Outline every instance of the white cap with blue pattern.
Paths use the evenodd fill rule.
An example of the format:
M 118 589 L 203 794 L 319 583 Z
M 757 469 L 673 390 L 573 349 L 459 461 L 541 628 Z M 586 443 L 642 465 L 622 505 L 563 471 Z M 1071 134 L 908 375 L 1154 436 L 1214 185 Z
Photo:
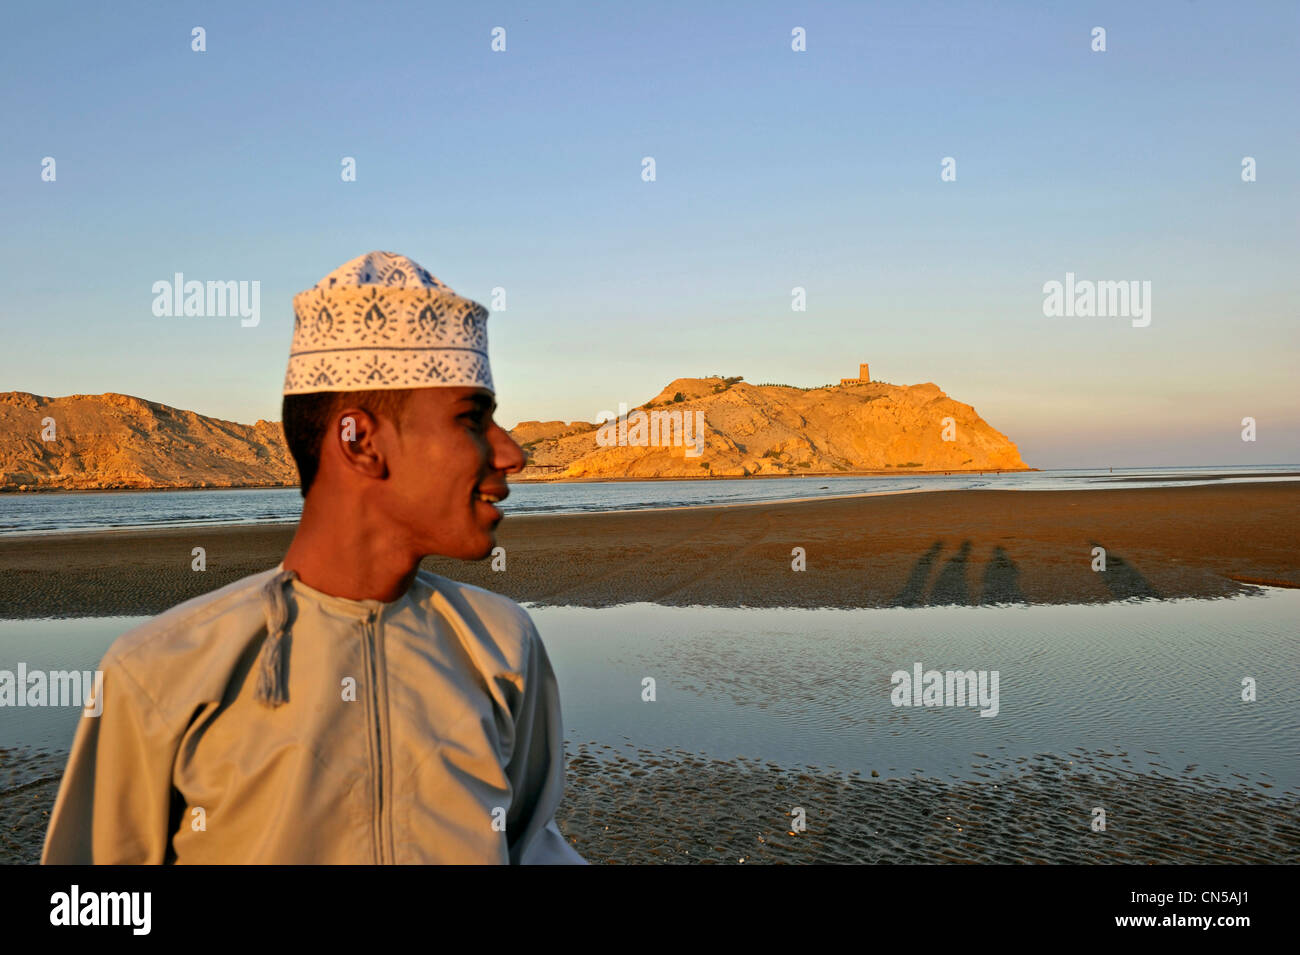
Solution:
M 354 258 L 293 299 L 295 326 L 283 394 L 460 386 L 479 386 L 494 392 L 487 352 L 486 308 L 459 295 L 412 260 L 392 253 L 376 251 Z

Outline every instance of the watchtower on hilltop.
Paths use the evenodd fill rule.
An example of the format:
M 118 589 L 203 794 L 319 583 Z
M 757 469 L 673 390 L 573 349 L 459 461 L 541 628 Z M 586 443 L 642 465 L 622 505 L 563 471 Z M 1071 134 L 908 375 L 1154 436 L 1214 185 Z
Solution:
M 860 370 L 858 378 L 841 378 L 841 385 L 864 383 L 870 383 L 869 363 L 860 363 Z

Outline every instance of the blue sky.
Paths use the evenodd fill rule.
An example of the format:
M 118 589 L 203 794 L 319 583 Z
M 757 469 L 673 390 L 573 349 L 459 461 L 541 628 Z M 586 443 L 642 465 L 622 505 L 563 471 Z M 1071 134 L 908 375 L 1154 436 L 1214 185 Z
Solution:
M 276 419 L 292 323 L 291 296 L 347 260 L 375 248 L 409 255 L 459 292 L 490 306 L 492 288 L 506 288 L 508 308 L 488 321 L 501 419 L 593 419 L 599 410 L 646 401 L 673 378 L 718 373 L 806 386 L 836 381 L 869 360 L 875 377 L 900 384 L 934 381 L 1017 442 L 1027 463 L 1042 467 L 1299 462 L 1300 142 L 1300 4 L 1165 3 L 319 4 L 47 4 L 9 9 L 0 43 L 0 207 L 3 211 L 0 388 L 54 395 L 119 391 L 233 420 Z M 178 272 L 196 280 L 260 280 L 263 318 L 255 329 L 228 318 L 155 318 L 151 285 Z M 1070 271 L 1081 279 L 1151 281 L 1152 321 L 1044 317 L 1042 285 Z M 1258 419 L 1258 441 L 1240 441 L 1242 417 Z M 790 310 L 792 287 L 807 288 L 807 312 Z M 340 180 L 342 157 L 356 157 L 357 182 Z M 940 160 L 955 157 L 957 181 L 940 182 Z M 641 181 L 641 157 L 655 157 L 657 181 Z M 1242 157 L 1256 158 L 1257 182 L 1241 181 Z M 494 26 L 506 28 L 507 52 L 489 49 Z M 207 52 L 191 51 L 192 27 L 205 27 Z M 806 28 L 807 52 L 790 50 L 793 27 Z M 1107 51 L 1092 52 L 1092 27 L 1106 28 Z M 40 180 L 44 156 L 56 158 L 57 181 Z

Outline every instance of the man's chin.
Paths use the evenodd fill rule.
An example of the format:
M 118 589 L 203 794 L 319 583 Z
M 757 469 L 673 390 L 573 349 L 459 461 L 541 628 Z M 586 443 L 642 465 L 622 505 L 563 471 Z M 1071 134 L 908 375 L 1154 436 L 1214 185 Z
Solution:
M 496 543 L 495 538 L 495 529 L 482 531 L 475 539 L 481 543 L 467 541 L 466 554 L 460 559 L 471 560 L 481 560 L 491 556 Z
M 454 541 L 442 540 L 429 546 L 425 556 L 439 556 L 454 559 L 474 561 L 490 557 L 496 544 L 494 527 L 476 527 Z

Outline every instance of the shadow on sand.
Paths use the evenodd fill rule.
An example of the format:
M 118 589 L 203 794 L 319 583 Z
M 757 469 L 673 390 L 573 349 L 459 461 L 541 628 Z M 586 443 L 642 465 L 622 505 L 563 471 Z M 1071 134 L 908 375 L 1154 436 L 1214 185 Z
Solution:
M 928 587 L 932 571 L 938 562 L 944 546 L 943 540 L 936 540 L 916 561 L 905 584 L 894 597 L 890 606 L 916 607 L 923 606 L 985 605 L 1032 602 L 1021 589 L 1019 567 L 1001 546 L 996 546 L 983 569 L 978 600 L 973 600 L 967 570 L 972 561 L 973 542 L 964 539 L 956 553 L 944 562 L 932 585 Z M 1122 557 L 1108 552 L 1106 558 L 1106 571 L 1097 573 L 1113 600 L 1136 598 L 1157 598 L 1161 596 L 1137 570 Z M 1092 541 L 1091 547 L 1101 546 Z

